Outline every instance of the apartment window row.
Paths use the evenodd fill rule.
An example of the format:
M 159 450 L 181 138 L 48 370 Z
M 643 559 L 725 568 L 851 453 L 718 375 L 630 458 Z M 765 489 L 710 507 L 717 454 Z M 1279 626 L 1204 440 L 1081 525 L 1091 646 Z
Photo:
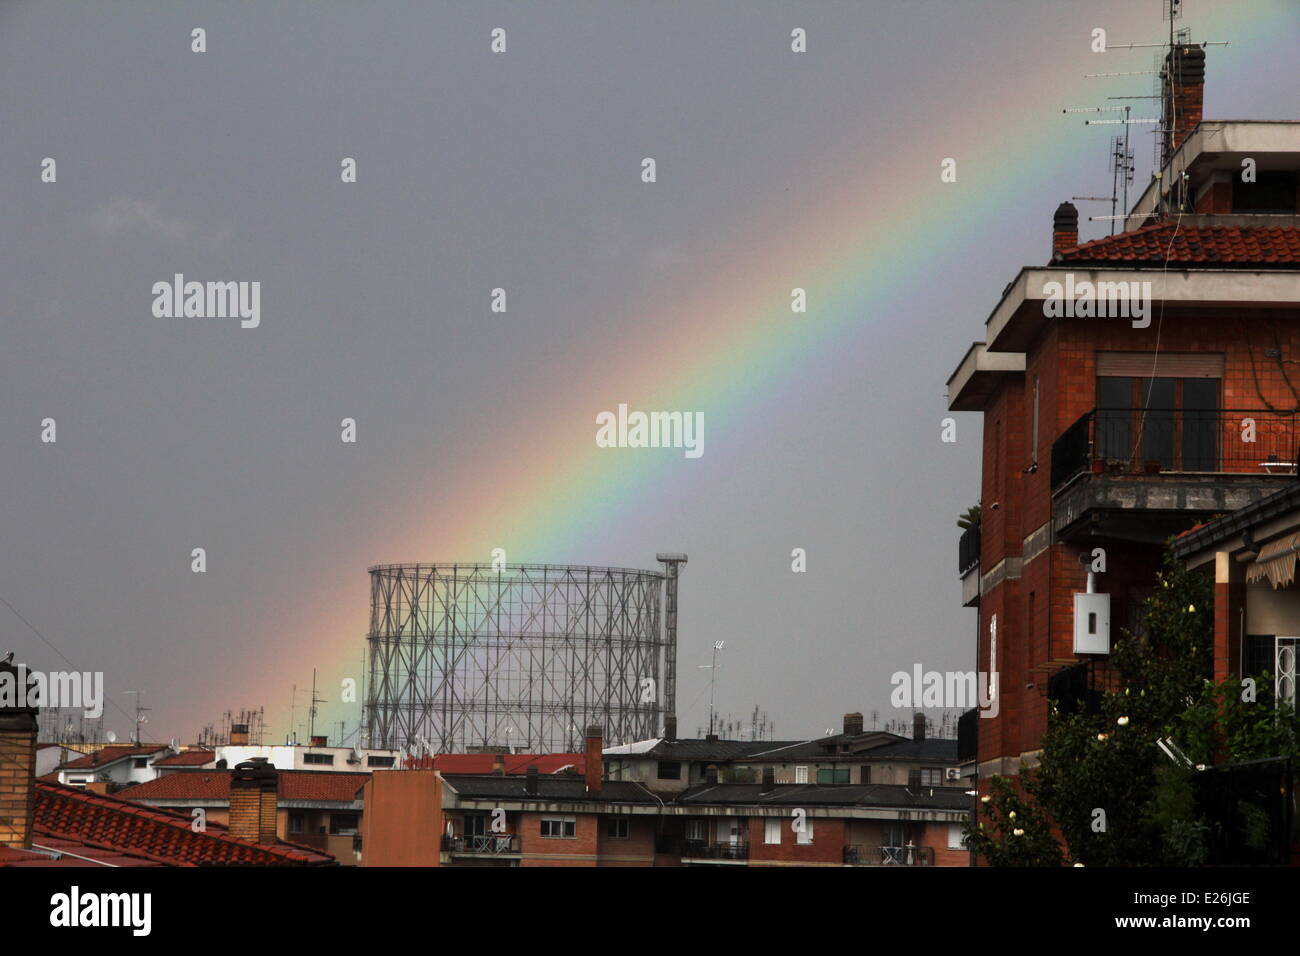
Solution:
M 334 765 L 334 754 L 306 753 L 302 756 L 304 764 L 326 765 Z
M 545 838 L 576 839 L 576 816 L 544 816 L 540 823 L 540 836 Z

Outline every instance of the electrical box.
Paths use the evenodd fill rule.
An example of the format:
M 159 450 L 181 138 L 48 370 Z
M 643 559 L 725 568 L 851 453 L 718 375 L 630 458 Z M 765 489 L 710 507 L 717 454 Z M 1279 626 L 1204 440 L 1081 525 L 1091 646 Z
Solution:
M 1073 652 L 1077 654 L 1110 654 L 1110 593 L 1075 593 L 1074 598 L 1074 633 Z

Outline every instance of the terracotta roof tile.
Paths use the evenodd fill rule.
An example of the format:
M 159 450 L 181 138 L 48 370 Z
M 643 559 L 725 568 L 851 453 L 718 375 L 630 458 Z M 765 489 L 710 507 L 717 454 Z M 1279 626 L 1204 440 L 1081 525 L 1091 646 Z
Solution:
M 152 766 L 159 767 L 202 766 L 215 761 L 217 756 L 213 751 L 199 750 L 188 750 L 180 753 L 171 755 L 154 761 Z
M 121 790 L 116 794 L 120 799 L 142 801 L 157 799 L 197 799 L 228 800 L 232 770 L 192 770 L 169 773 L 150 781 Z M 299 771 L 278 771 L 278 794 L 281 799 L 305 801 L 354 801 L 358 790 L 370 779 L 370 774 L 361 772 Z
M 167 749 L 167 745 L 147 745 L 138 747 L 122 745 L 105 747 L 95 753 L 85 755 L 62 765 L 59 769 L 73 769 L 73 770 L 98 768 L 128 757 L 151 755 Z
M 1293 226 L 1189 226 L 1170 221 L 1162 221 L 1127 232 L 1095 240 L 1061 250 L 1053 256 L 1053 264 L 1094 263 L 1112 262 L 1139 265 L 1163 265 L 1168 254 L 1170 266 L 1245 266 L 1279 268 L 1300 266 L 1300 228 Z

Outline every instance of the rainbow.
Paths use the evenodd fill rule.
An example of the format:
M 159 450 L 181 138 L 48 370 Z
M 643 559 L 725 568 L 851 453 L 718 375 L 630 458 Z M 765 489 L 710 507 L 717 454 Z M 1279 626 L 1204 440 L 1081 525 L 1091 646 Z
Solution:
M 590 382 L 580 400 L 555 389 L 536 396 L 532 406 L 484 444 L 450 457 L 459 463 L 429 488 L 425 502 L 404 504 L 403 515 L 419 507 L 429 518 L 419 525 L 377 522 L 372 535 L 348 552 L 319 558 L 316 572 L 298 576 L 320 584 L 286 599 L 304 612 L 291 631 L 264 635 L 280 659 L 321 664 L 323 685 L 358 671 L 367 619 L 362 571 L 368 564 L 410 561 L 489 561 L 492 548 L 505 547 L 510 562 L 583 562 L 624 522 L 643 517 L 690 481 L 697 463 L 672 450 L 601 449 L 595 446 L 595 415 L 624 401 L 637 408 L 705 411 L 705 448 L 713 455 L 754 447 L 815 379 L 861 362 L 866 349 L 881 349 L 900 328 L 883 317 L 910 308 L 909 321 L 917 322 L 916 289 L 923 278 L 980 237 L 983 222 L 1017 208 L 1019 196 L 1051 186 L 1068 160 L 1070 142 L 1096 144 L 1094 134 L 1072 141 L 1082 124 L 1059 115 L 1064 101 L 1091 102 L 1099 92 L 1077 73 L 1066 77 L 1048 48 L 1035 67 L 1026 122 L 1008 132 L 991 130 L 982 115 L 951 116 L 948 123 L 926 120 L 924 136 L 902 141 L 899 155 L 844 180 L 844 186 L 795 224 L 771 216 L 745 234 L 769 237 L 748 247 L 743 266 L 707 278 L 707 285 L 683 304 L 618 321 L 617 341 L 591 342 L 591 356 L 627 355 L 621 363 L 575 356 L 571 372 Z M 1295 32 L 1280 25 L 1299 18 L 1287 0 L 1262 0 L 1245 19 L 1239 6 L 1220 4 L 1189 12 L 1197 37 L 1231 39 L 1228 48 L 1214 47 L 1209 109 L 1215 100 L 1247 101 L 1250 85 L 1272 82 L 1260 62 L 1289 55 Z M 1131 12 L 1109 26 L 1111 37 L 1150 36 L 1153 16 Z M 246 689 L 274 702 L 289 697 L 283 672 Z M 958 184 L 940 184 L 939 163 L 948 155 L 958 159 Z M 809 312 L 791 314 L 791 288 L 807 289 Z M 1025 213 L 1045 234 L 1050 208 Z M 213 688 L 213 706 L 224 706 L 230 687 Z M 1026 157 L 1006 176 L 1007 156 Z M 609 396 L 604 407 L 592 407 L 590 394 Z M 966 342 L 950 345 L 954 363 Z M 984 307 L 975 304 L 971 332 Z M 356 720 L 355 705 L 338 714 Z M 672 343 L 671 361 L 664 356 L 664 342 Z M 512 421 L 497 410 L 492 421 Z

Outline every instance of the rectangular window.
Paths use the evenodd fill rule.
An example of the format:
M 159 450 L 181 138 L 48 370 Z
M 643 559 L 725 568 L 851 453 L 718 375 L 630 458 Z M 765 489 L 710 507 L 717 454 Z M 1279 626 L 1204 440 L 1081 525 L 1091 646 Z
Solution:
M 921 787 L 922 773 L 920 769 L 909 769 L 908 774 L 908 788 L 917 789 Z
M 304 764 L 324 765 L 333 765 L 334 761 L 334 754 L 306 753 L 302 756 Z
M 606 837 L 613 839 L 628 839 L 630 830 L 630 822 L 628 818 L 624 817 L 615 817 L 606 819 Z
M 288 819 L 288 832 L 291 834 L 300 834 L 304 832 L 305 828 L 305 815 L 301 812 L 296 812 L 290 811 Z
M 702 820 L 688 820 L 685 825 L 685 836 L 686 840 L 696 842 L 704 842 L 706 839 L 706 823 Z
M 1166 367 L 1190 373 L 1184 376 L 1101 375 L 1097 380 L 1097 409 L 1095 447 L 1096 457 L 1141 465 L 1147 462 L 1158 462 L 1162 471 L 1204 472 L 1220 470 L 1219 437 L 1221 427 L 1221 378 L 1208 376 L 1192 363 L 1168 362 Z M 1142 355 L 1118 353 L 1103 365 L 1108 368 L 1132 368 L 1142 361 Z
M 393 767 L 395 762 L 395 758 L 391 756 L 367 756 L 367 767 L 389 768 Z
M 133 767 L 137 769 L 142 769 L 148 767 L 148 760 L 144 757 L 133 758 Z
M 871 769 L 870 765 L 861 765 L 859 773 L 859 780 L 860 784 L 871 784 Z
M 817 770 L 817 784 L 846 784 L 850 783 L 850 768 L 823 768 Z
M 765 844 L 774 845 L 781 845 L 781 839 L 782 819 L 769 817 L 765 819 L 764 836 L 764 840 Z
M 920 772 L 920 785 L 923 787 L 933 787 L 942 786 L 944 782 L 944 773 L 942 768 L 923 768 Z
M 1233 213 L 1262 214 L 1283 214 L 1294 215 L 1297 211 L 1297 174 L 1292 171 L 1257 171 L 1254 182 L 1243 182 L 1240 176 L 1233 176 L 1232 203 Z
M 903 834 L 903 828 L 902 823 L 885 823 L 882 828 L 882 842 L 884 846 L 897 847 L 904 845 Z
M 807 766 L 795 766 L 795 784 L 807 784 L 809 775 Z
M 330 834 L 335 835 L 356 835 L 359 825 L 359 815 L 354 812 L 344 812 L 342 813 L 331 813 L 330 818 Z
M 463 820 L 464 836 L 483 836 L 487 834 L 487 815 L 482 813 L 465 813 Z
M 948 849 L 953 850 L 962 850 L 966 849 L 966 839 L 963 832 L 963 825 L 958 823 L 951 823 L 948 828 Z
M 802 829 L 796 832 L 796 843 L 802 845 L 808 845 L 813 843 L 814 829 L 814 821 L 810 818 L 804 817 L 802 823 Z
M 674 761 L 659 761 L 657 767 L 657 777 L 661 780 L 679 780 L 681 777 L 681 766 L 680 762 Z
M 548 816 L 541 819 L 540 835 L 545 838 L 576 839 L 576 817 L 571 816 L 557 817 Z

